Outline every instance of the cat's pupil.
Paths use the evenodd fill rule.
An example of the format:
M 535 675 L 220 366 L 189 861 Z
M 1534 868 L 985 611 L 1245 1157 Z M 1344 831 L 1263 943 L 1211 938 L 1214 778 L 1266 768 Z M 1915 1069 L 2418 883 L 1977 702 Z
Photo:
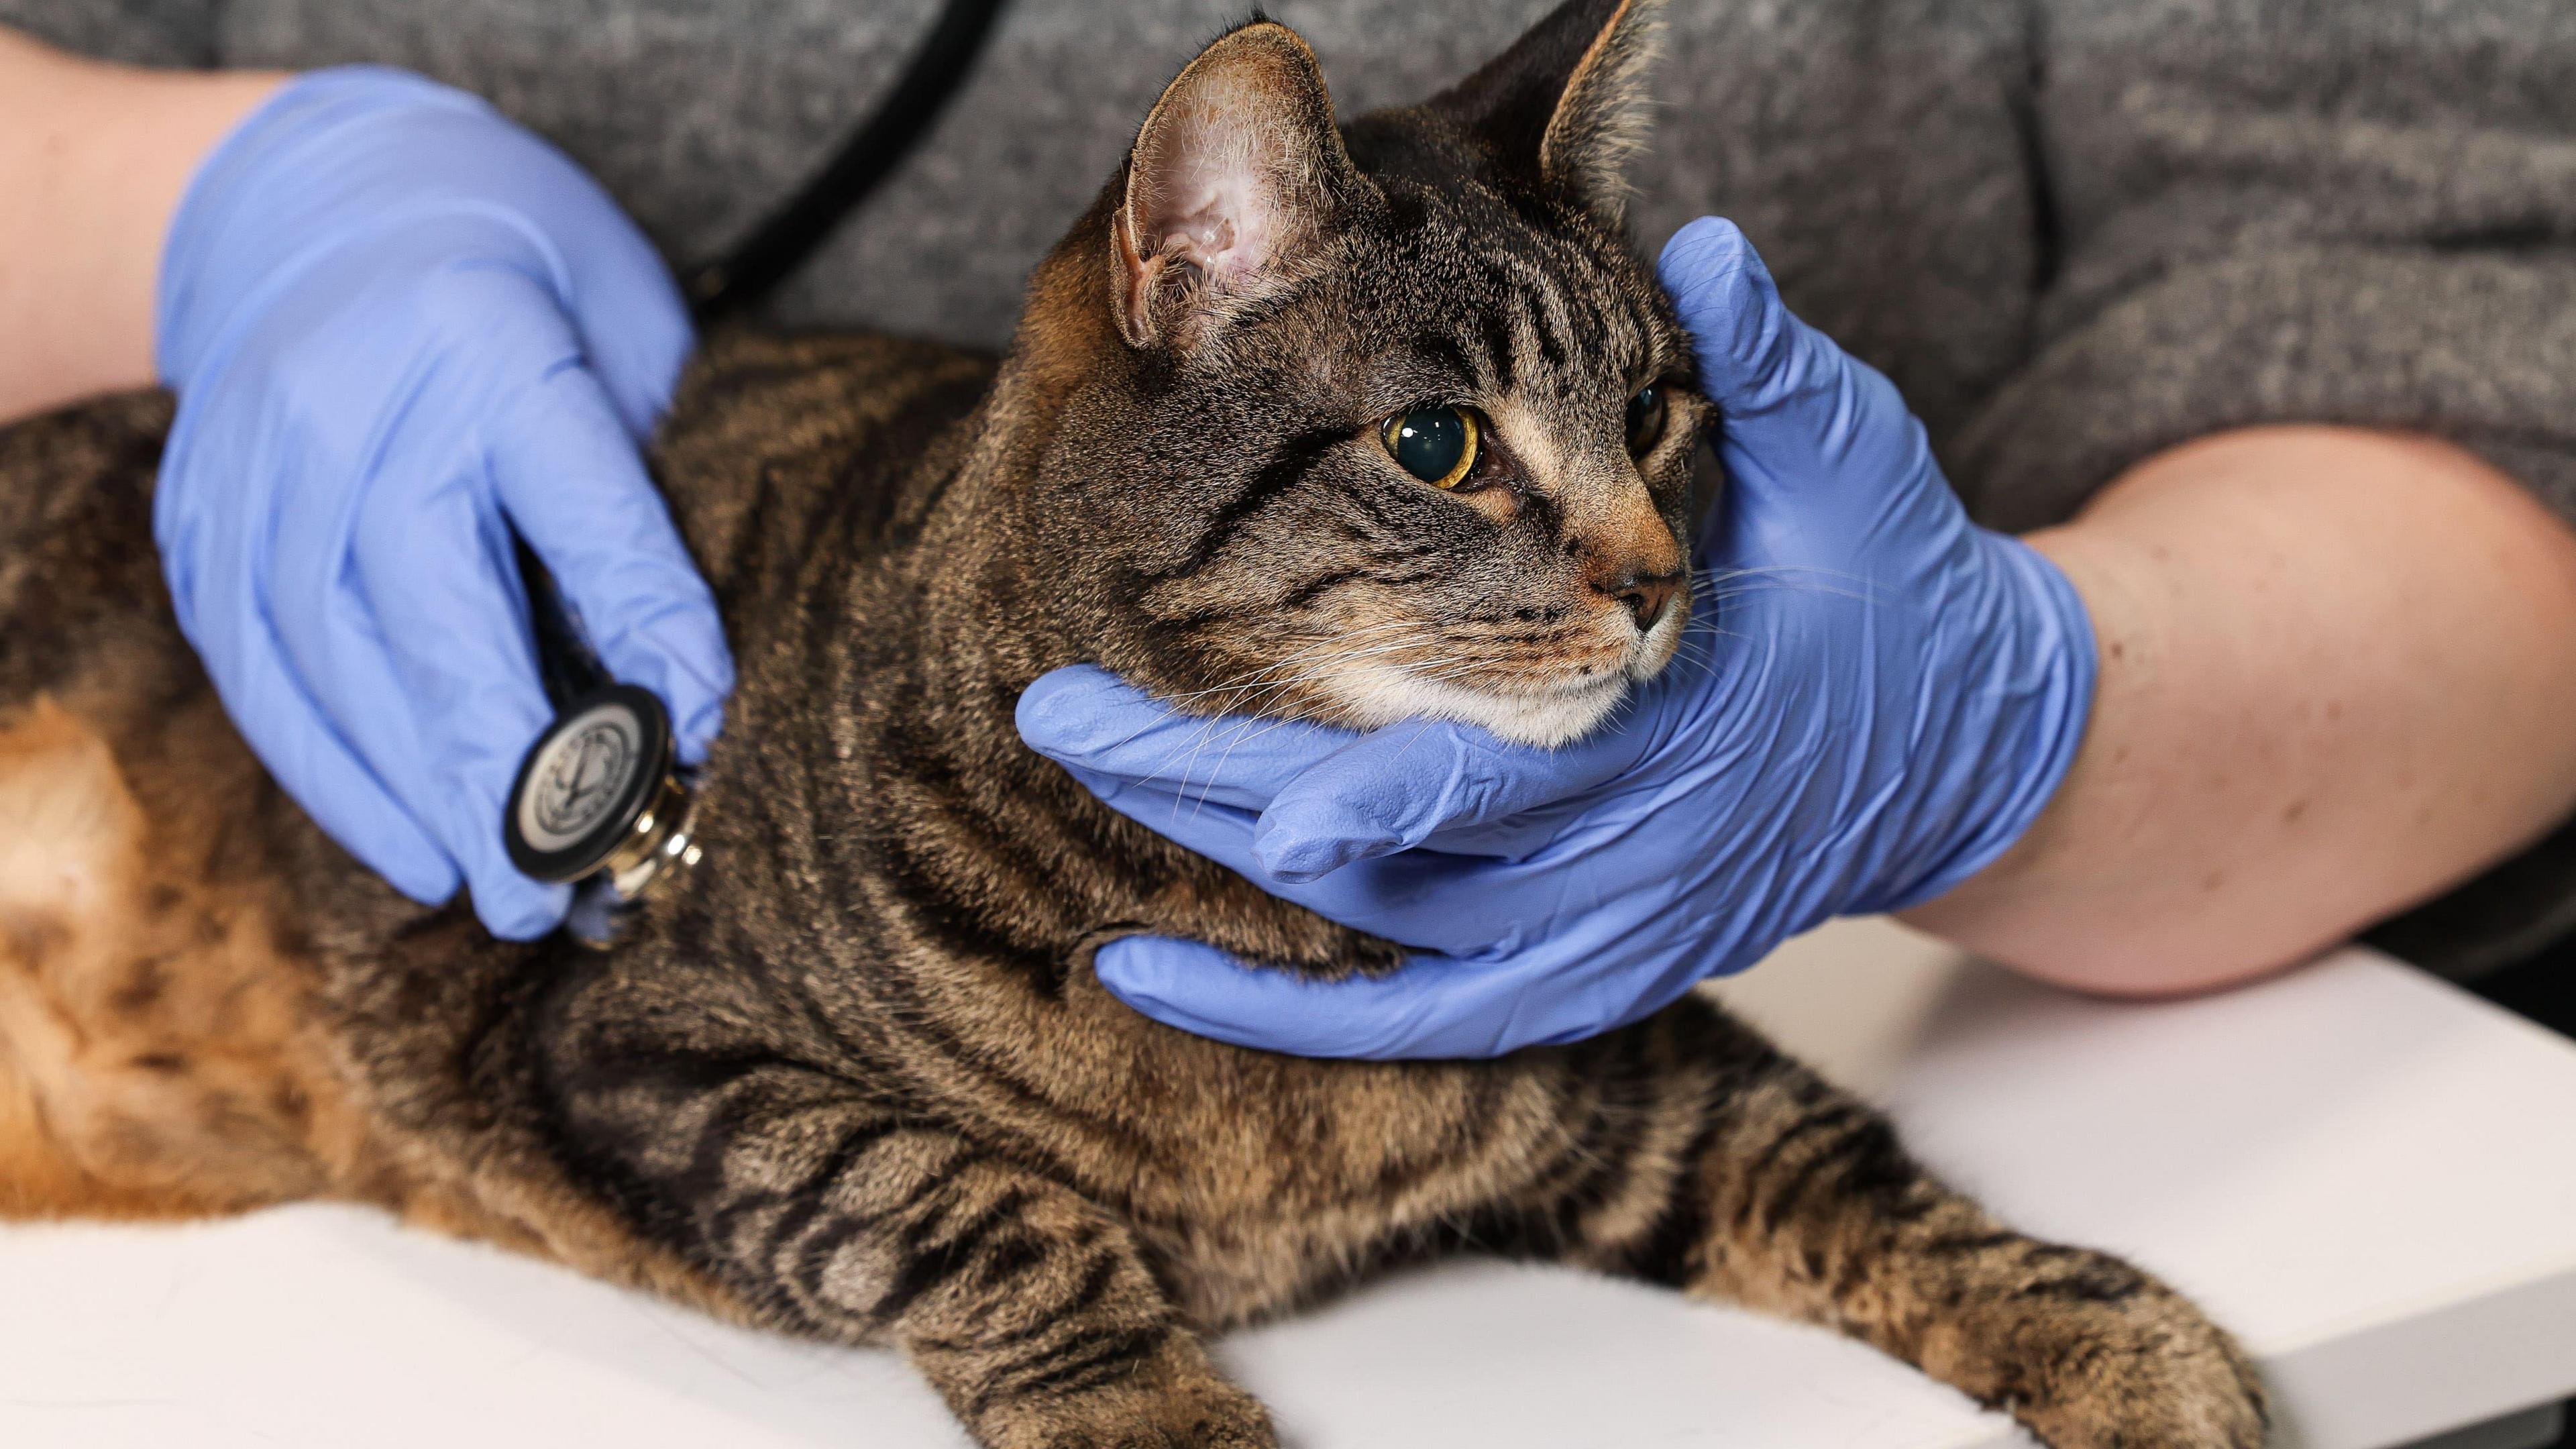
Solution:
M 1632 456 L 1641 456 L 1659 440 L 1665 425 L 1666 405 L 1661 385 L 1650 383 L 1629 398 L 1626 411 L 1626 428 L 1627 444 Z
M 1387 419 L 1382 435 L 1386 449 L 1399 465 L 1418 479 L 1443 489 L 1454 488 L 1471 470 L 1476 458 L 1478 438 L 1475 423 L 1462 411 L 1450 406 L 1416 408 Z

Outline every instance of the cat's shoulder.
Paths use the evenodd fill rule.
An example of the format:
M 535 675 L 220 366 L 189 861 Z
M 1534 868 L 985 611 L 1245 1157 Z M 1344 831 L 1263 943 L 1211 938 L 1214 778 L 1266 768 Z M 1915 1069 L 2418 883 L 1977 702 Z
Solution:
M 837 514 L 862 542 L 881 540 L 915 514 L 920 498 L 934 489 L 940 461 L 958 446 L 958 428 L 986 393 L 999 362 L 993 356 L 936 342 L 861 332 L 768 333 L 725 329 L 710 335 L 686 372 L 654 442 L 653 470 L 699 563 L 722 597 L 758 578 L 789 573 L 812 548 L 825 515 Z
M 0 519 L 15 517 L 23 524 L 28 510 L 47 504 L 67 505 L 81 491 L 123 482 L 147 488 L 156 470 L 163 443 L 175 406 L 169 393 L 157 389 L 106 395 L 0 425 L 0 500 L 14 500 L 20 507 L 0 507 Z
M 710 335 L 684 374 L 663 431 L 666 441 L 710 423 L 777 423 L 822 409 L 843 417 L 866 418 L 900 408 L 903 400 L 929 388 L 982 385 L 991 378 L 998 360 L 988 354 L 935 341 L 860 331 L 777 333 L 729 328 Z

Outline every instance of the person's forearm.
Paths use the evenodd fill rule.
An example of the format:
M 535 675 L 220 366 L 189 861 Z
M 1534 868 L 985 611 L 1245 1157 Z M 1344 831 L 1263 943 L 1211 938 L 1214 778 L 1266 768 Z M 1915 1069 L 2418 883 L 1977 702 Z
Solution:
M 2158 993 L 2218 985 L 2290 963 L 2469 876 L 2538 836 L 2576 806 L 2576 534 L 2485 463 L 2446 443 L 2357 430 L 2303 427 L 2221 434 L 2159 455 L 2122 477 L 2073 522 L 2029 539 L 2068 573 L 2093 613 L 2102 666 L 2092 719 L 2079 759 L 2045 814 L 2009 854 L 1952 893 L 1905 914 L 1909 922 L 2042 978 L 2102 992 Z
M 152 325 L 157 268 L 168 222 L 199 159 L 284 78 L 274 73 L 160 73 L 101 64 L 58 52 L 0 27 L 0 198 L 0 345 L 0 422 L 103 391 L 148 384 L 153 380 Z

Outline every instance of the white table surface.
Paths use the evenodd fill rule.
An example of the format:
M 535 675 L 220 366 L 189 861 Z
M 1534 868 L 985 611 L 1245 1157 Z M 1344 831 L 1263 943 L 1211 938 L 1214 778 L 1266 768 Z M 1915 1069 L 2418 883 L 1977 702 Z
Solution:
M 1822 1068 L 1895 1109 L 1919 1152 L 2024 1227 L 2124 1251 L 2195 1294 L 2263 1360 L 2290 1421 L 2279 1443 L 2313 1449 L 2373 1449 L 2576 1392 L 2576 1047 L 2442 985 L 2361 951 L 2224 998 L 2142 1007 L 2092 1003 L 2024 985 L 1880 923 L 1849 923 L 1808 938 L 1725 993 Z M 304 1207 L 188 1229 L 16 1228 L 0 1233 L 0 1444 L 38 1449 L 620 1445 L 620 1449 L 955 1448 L 965 1442 L 898 1359 L 767 1339 L 501 1253 L 395 1231 L 361 1211 Z M 1595 1445 L 1810 1449 L 1986 1449 L 2025 1443 L 2007 1424 L 1889 1360 L 1826 1334 L 1564 1271 L 1461 1262 L 1382 1281 L 1314 1314 L 1228 1338 L 1219 1353 L 1272 1407 L 1293 1449 L 1557 1449 Z

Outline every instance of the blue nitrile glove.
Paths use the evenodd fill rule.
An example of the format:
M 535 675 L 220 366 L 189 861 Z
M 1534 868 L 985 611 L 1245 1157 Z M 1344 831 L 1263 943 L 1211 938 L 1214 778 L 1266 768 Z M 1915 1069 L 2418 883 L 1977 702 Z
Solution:
M 611 200 L 570 161 L 475 98 L 396 71 L 356 68 L 316 72 L 286 84 L 209 154 L 173 218 L 160 277 L 156 342 L 161 375 L 180 397 L 155 500 L 155 529 L 180 623 L 259 757 L 337 841 L 424 904 L 446 900 L 463 880 L 485 925 L 508 938 L 540 935 L 562 918 L 569 892 L 517 874 L 502 846 L 503 802 L 521 755 L 549 720 L 509 536 L 514 527 L 554 572 L 613 674 L 655 691 L 671 709 L 682 760 L 700 759 L 718 727 L 732 672 L 717 613 L 640 461 L 639 446 L 668 399 L 693 341 L 684 308 L 661 260 Z
M 1469 1057 L 1576 1039 L 1646 1016 L 1704 977 L 1747 967 L 1784 939 L 1839 914 L 1894 909 L 1941 894 L 2004 852 L 2046 804 L 2075 754 L 2088 714 L 2096 661 L 2086 608 L 2062 573 L 2021 542 L 1971 525 L 1894 386 L 1784 310 L 1767 271 L 1732 224 L 1693 222 L 1665 248 L 1660 273 L 1695 341 L 1704 387 L 1723 415 L 1720 449 L 1732 487 L 1704 543 L 1695 627 L 1681 657 L 1593 736 L 1553 752 L 1507 743 L 1468 725 L 1414 722 L 1360 735 L 1317 727 L 1182 719 L 1100 670 L 1082 666 L 1041 677 L 1019 702 L 1020 733 L 1122 812 L 1319 914 L 1423 951 L 1393 976 L 1324 985 L 1242 965 L 1196 942 L 1127 937 L 1098 952 L 1098 975 L 1121 999 L 1168 1023 L 1241 1044 L 1326 1056 Z

